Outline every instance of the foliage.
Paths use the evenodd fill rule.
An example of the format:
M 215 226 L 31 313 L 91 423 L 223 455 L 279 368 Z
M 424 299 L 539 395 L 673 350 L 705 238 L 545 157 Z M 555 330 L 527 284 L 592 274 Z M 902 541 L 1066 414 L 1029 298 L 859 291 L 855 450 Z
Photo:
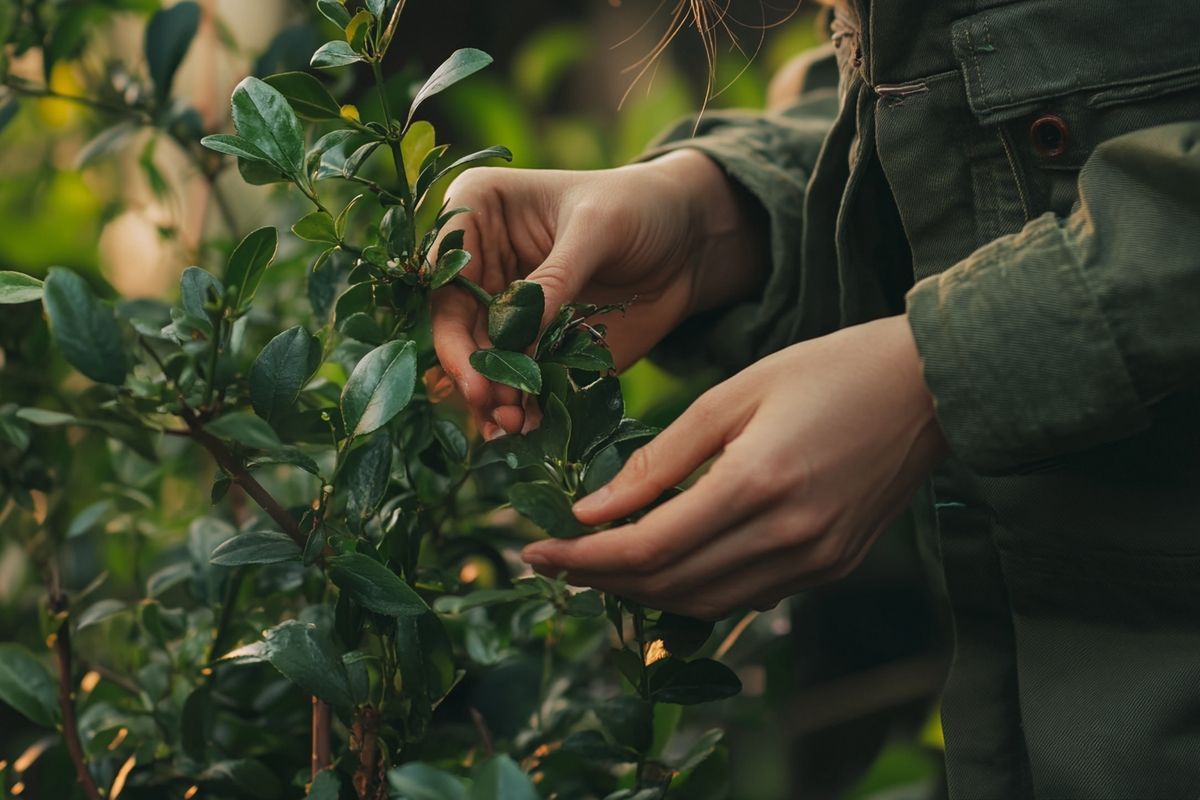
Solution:
M 220 274 L 197 266 L 183 271 L 176 305 L 120 299 L 68 268 L 51 268 L 44 282 L 18 272 L 0 272 L 0 303 L 29 320 L 35 332 L 4 343 L 6 403 L 0 407 L 0 481 L 7 526 L 37 554 L 49 588 L 41 625 L 58 661 L 57 677 L 28 649 L 0 648 L 0 700 L 62 738 L 84 796 L 166 797 L 282 797 L 301 787 L 314 798 L 699 797 L 692 775 L 710 776 L 725 763 L 717 732 L 677 758 L 665 746 L 679 718 L 669 707 L 725 699 L 741 689 L 737 677 L 717 660 L 697 657 L 713 627 L 541 577 L 517 577 L 505 554 L 539 528 L 556 537 L 589 534 L 570 512 L 573 501 L 605 484 L 655 429 L 628 418 L 600 319 L 621 307 L 566 306 L 540 331 L 545 300 L 538 285 L 520 281 L 494 297 L 462 276 L 471 258 L 452 222 L 467 210 L 444 205 L 444 187 L 467 167 L 512 155 L 499 145 L 452 159 L 430 124 L 414 118 L 425 102 L 491 63 L 478 49 L 458 49 L 419 86 L 400 112 L 380 65 L 399 32 L 405 0 L 319 1 L 316 8 L 339 32 L 311 56 L 314 70 L 369 70 L 378 87 L 378 115 L 342 103 L 326 74 L 294 71 L 239 82 L 230 102 L 234 132 L 205 135 L 196 112 L 172 97 L 173 78 L 201 22 L 200 7 L 185 1 L 151 16 L 144 47 L 149 80 L 116 97 L 71 98 L 112 113 L 118 120 L 91 149 L 114 148 L 141 127 L 171 138 L 210 181 L 232 162 L 248 183 L 289 185 L 312 206 L 283 237 L 271 226 L 249 232 L 229 251 Z M 460 410 L 442 401 L 429 329 L 429 298 L 437 291 L 467 291 L 487 306 L 491 347 L 471 357 L 480 373 L 536 398 L 545 420 L 535 432 L 479 445 Z M 0 33 L 20 52 L 41 47 L 47 69 L 80 49 L 88 19 L 139 3 L 37 4 L 0 0 Z M 133 532 L 135 596 L 102 595 L 100 583 L 72 592 L 59 557 L 78 540 L 114 523 Z M 167 481 L 185 482 L 197 475 L 197 447 L 217 466 L 212 488 L 175 512 L 186 519 L 187 548 L 163 553 L 151 575 L 140 576 L 139 549 L 173 524 L 149 491 Z M 74 467 L 82 452 L 104 449 L 114 475 L 97 490 Z M 10 100 L 51 91 L 0 66 Z M 285 261 L 308 257 L 307 274 L 267 279 Z M 38 370 L 52 348 L 79 374 Z M 120 639 L 132 645 L 117 652 L 102 645 Z M 81 661 L 95 678 L 76 680 Z

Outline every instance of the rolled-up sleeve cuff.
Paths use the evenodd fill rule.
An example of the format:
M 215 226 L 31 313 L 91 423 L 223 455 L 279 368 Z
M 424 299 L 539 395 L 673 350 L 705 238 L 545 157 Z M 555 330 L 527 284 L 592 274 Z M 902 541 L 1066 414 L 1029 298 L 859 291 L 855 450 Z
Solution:
M 1022 232 L 990 243 L 947 271 L 919 282 L 907 295 L 908 319 L 922 359 L 925 380 L 934 398 L 938 420 L 956 456 L 982 474 L 1015 473 L 1071 452 L 1130 435 L 1148 425 L 1148 414 L 1138 396 L 1114 337 L 1088 283 L 1070 229 L 1051 214 L 1031 222 Z

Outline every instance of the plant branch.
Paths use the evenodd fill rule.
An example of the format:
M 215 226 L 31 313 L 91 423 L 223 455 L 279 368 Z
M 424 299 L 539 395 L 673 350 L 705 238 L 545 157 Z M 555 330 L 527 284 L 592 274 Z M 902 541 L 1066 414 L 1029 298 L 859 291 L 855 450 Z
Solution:
M 480 286 L 469 279 L 459 274 L 454 277 L 452 282 L 457 286 L 471 294 L 485 306 L 489 306 L 494 297 Z
M 314 695 L 312 701 L 312 733 L 311 756 L 311 773 L 314 778 L 331 763 L 331 707 Z
M 53 611 L 61 617 L 61 624 L 54 638 L 54 645 L 59 671 L 58 700 L 62 717 L 62 734 L 71 760 L 75 768 L 76 780 L 89 800 L 102 800 L 102 796 L 87 767 L 87 763 L 79 735 L 74 700 L 70 622 L 66 599 L 57 586 L 51 588 L 50 606 Z
M 212 455 L 222 469 L 246 492 L 299 547 L 304 548 L 306 540 L 295 519 L 255 478 L 224 442 L 205 430 L 198 416 L 189 408 L 183 408 L 181 415 L 188 429 L 190 438 L 203 447 Z
M 144 124 L 150 124 L 153 120 L 147 112 L 130 106 L 114 104 L 92 98 L 61 93 L 44 86 L 36 85 L 14 77 L 9 77 L 3 81 L 2 85 L 22 96 L 64 101 L 106 113 L 134 119 Z

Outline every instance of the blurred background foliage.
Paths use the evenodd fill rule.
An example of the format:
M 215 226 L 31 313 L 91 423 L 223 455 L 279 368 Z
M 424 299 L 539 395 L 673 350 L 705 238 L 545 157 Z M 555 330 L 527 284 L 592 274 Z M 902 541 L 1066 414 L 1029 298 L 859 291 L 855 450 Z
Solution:
M 922 591 L 912 592 L 912 576 L 920 573 L 910 535 L 892 535 L 847 586 L 814 595 L 755 619 L 730 639 L 745 693 L 719 708 L 733 767 L 729 796 L 741 800 L 778 800 L 785 797 L 926 798 L 940 794 L 940 733 L 930 704 L 941 674 L 936 627 Z M 693 31 L 685 31 L 638 84 L 629 68 L 651 51 L 669 21 L 669 7 L 654 0 L 523 0 L 516 4 L 477 0 L 411 0 L 403 42 L 385 69 L 398 95 L 455 47 L 479 47 L 497 59 L 492 69 L 452 89 L 430 110 L 439 138 L 472 150 L 501 142 L 513 150 L 518 168 L 597 169 L 622 164 L 637 156 L 658 132 L 702 106 L 706 91 L 704 51 Z M 233 169 L 218 175 L 219 199 L 175 138 L 149 128 L 117 128 L 107 111 L 49 97 L 0 106 L 0 267 L 43 276 L 50 265 L 69 266 L 111 295 L 172 299 L 185 266 L 219 264 L 230 244 L 255 227 L 277 223 L 281 206 L 298 202 L 269 187 L 248 186 Z M 156 467 L 128 452 L 113 460 L 99 437 L 61 444 L 82 449 L 74 460 L 95 459 L 94 482 L 117 481 L 127 495 L 115 507 L 75 516 L 82 534 L 104 518 L 108 536 L 81 538 L 65 582 L 75 587 L 103 570 L 118 588 L 144 585 L 139 548 L 185 548 L 188 510 L 204 506 L 209 483 L 185 478 L 212 469 L 180 444 L 178 458 L 195 465 Z M 197 110 L 204 131 L 228 129 L 228 93 L 242 76 L 307 68 L 309 54 L 328 34 L 307 0 L 203 0 L 204 22 L 176 80 L 176 91 Z M 171 0 L 110 0 L 85 3 L 51 2 L 71 19 L 52 65 L 36 49 L 11 63 L 11 74 L 28 76 L 67 96 L 140 91 L 145 16 Z M 730 5 L 741 52 L 724 36 L 717 50 L 714 108 L 763 108 L 771 77 L 793 56 L 824 41 L 817 10 L 738 0 Z M 38 646 L 41 585 L 22 548 L 2 535 L 6 512 L 0 508 L 0 639 Z M 622 377 L 629 414 L 664 425 L 718 375 L 674 377 L 645 362 Z M 9 775 L 39 757 L 39 741 L 8 708 L 0 709 L 0 799 Z M 17 347 L 50 354 L 21 314 L 41 312 L 23 305 L 0 319 L 0 352 Z M 309 266 L 285 251 L 268 281 L 293 283 Z M 338 87 L 367 115 L 379 97 L 365 84 Z M 149 541 L 140 531 L 177 531 L 177 541 Z M 47 368 L 68 375 L 65 365 L 47 360 Z

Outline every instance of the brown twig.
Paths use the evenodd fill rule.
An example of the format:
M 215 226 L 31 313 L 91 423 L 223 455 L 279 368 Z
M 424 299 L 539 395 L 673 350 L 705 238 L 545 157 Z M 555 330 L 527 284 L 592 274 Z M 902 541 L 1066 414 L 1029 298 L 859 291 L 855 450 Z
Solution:
M 180 413 L 188 429 L 190 438 L 209 452 L 234 483 L 238 484 L 301 549 L 306 545 L 306 539 L 295 519 L 255 478 L 224 442 L 206 430 L 196 413 L 186 407 Z
M 473 723 L 479 736 L 481 745 L 488 759 L 492 758 L 495 754 L 494 745 L 490 731 L 483 716 L 480 711 L 471 705 L 469 712 Z
M 62 734 L 71 760 L 76 770 L 76 780 L 89 800 L 102 800 L 102 796 L 87 767 L 87 762 L 79 735 L 74 700 L 70 622 L 66 599 L 57 585 L 57 576 L 53 577 L 51 590 L 50 605 L 53 612 L 61 617 L 61 624 L 53 639 L 53 646 L 56 653 L 59 672 L 58 691 L 58 700 L 62 717 Z
M 331 707 L 315 696 L 311 699 L 313 705 L 312 714 L 311 772 L 313 779 L 331 763 Z
M 379 712 L 371 705 L 364 705 L 358 710 L 353 723 L 351 749 L 358 754 L 358 763 L 352 782 L 360 800 L 386 800 L 386 791 L 384 783 L 384 766 L 380 759 L 379 742 Z

